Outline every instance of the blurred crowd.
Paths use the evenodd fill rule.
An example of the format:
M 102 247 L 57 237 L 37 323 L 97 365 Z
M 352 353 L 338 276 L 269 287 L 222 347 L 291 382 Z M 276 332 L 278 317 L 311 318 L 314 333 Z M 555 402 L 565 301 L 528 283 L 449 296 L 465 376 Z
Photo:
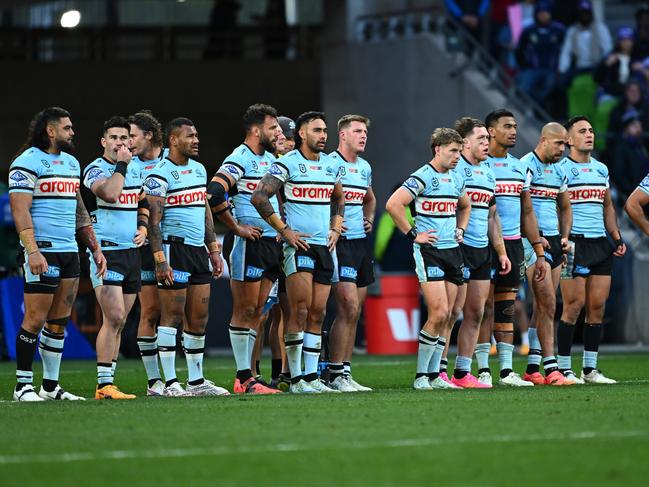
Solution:
M 649 171 L 649 138 L 644 134 L 649 128 L 649 6 L 638 2 L 634 18 L 629 18 L 627 23 L 612 29 L 606 22 L 604 9 L 596 9 L 591 0 L 445 0 L 449 13 L 474 36 L 486 42 L 492 54 L 514 77 L 518 86 L 540 103 L 552 117 L 560 121 L 576 115 L 585 115 L 590 118 L 597 133 L 597 147 L 600 158 L 607 163 L 620 200 L 624 200 Z

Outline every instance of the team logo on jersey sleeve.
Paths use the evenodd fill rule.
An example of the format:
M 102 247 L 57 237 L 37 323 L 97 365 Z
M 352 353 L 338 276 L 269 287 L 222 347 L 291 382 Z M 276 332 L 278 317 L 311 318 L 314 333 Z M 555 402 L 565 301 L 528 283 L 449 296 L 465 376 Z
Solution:
M 269 170 L 269 174 L 273 175 L 280 176 L 284 173 L 283 172 L 280 167 L 276 164 L 272 164 Z
M 93 168 L 88 171 L 86 178 L 87 182 L 91 185 L 98 179 L 103 176 L 104 176 L 103 170 L 99 168 Z
M 153 190 L 157 189 L 161 187 L 160 183 L 159 183 L 153 178 L 147 178 L 146 182 L 145 180 L 145 185 L 148 189 Z
M 236 176 L 240 175 L 241 171 L 238 167 L 232 164 L 225 164 L 221 167 L 229 173 Z
M 405 185 L 406 187 L 414 190 L 418 190 L 419 188 L 419 184 L 417 180 L 413 177 L 409 177 L 404 183 L 404 187 Z
M 24 174 L 19 170 L 15 170 L 11 172 L 10 178 L 10 185 L 13 187 L 25 187 L 29 186 L 30 178 Z

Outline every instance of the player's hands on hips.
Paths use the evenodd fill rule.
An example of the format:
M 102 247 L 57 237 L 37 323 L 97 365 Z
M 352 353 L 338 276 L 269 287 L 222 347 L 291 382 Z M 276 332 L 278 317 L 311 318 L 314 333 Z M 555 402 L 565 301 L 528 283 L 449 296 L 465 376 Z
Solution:
M 93 259 L 97 268 L 96 276 L 103 278 L 106 273 L 107 269 L 107 262 L 103 253 L 99 248 L 93 252 Z
M 155 263 L 155 268 L 156 278 L 157 282 L 168 286 L 172 285 L 174 281 L 173 274 L 173 270 L 166 261 Z
M 141 247 L 145 242 L 147 237 L 147 231 L 145 227 L 138 227 L 133 240 L 137 247 Z
M 221 277 L 223 273 L 224 269 L 222 256 L 221 256 L 220 252 L 210 252 L 209 257 L 212 267 L 212 277 L 217 278 L 217 279 Z
M 288 244 L 297 249 L 307 250 L 310 248 L 308 243 L 302 237 L 310 237 L 310 235 L 295 231 L 289 227 L 286 227 L 281 233 L 282 237 Z
M 534 274 L 534 280 L 538 282 L 543 281 L 546 275 L 546 261 L 544 257 L 538 257 L 535 263 Z
M 465 231 L 463 228 L 459 228 L 459 227 L 455 229 L 455 239 L 457 243 L 463 243 L 463 242 Z
M 624 242 L 622 242 L 616 246 L 615 250 L 612 254 L 617 257 L 621 257 L 625 255 L 626 251 L 626 246 Z
M 116 154 L 116 160 L 120 162 L 130 163 L 130 162 L 132 158 L 132 154 L 131 152 L 126 145 L 123 145 L 117 149 Z
M 328 239 L 327 246 L 330 252 L 333 252 L 340 237 L 341 233 L 338 231 L 331 229 L 330 229 L 328 233 Z
M 236 229 L 234 233 L 239 237 L 255 241 L 259 239 L 262 235 L 262 228 L 253 226 L 246 224 L 239 224 Z
M 39 275 L 44 273 L 48 271 L 48 266 L 45 256 L 39 251 L 31 253 L 28 257 L 28 263 L 31 273 L 35 275 Z
M 435 235 L 437 230 L 431 230 L 433 229 L 418 233 L 416 238 L 415 238 L 414 242 L 422 245 L 429 244 L 431 245 L 436 242 L 439 238 Z
M 363 217 L 363 224 L 364 232 L 367 234 L 372 232 L 373 226 L 373 220 L 371 220 L 365 217 L 364 219 Z
M 499 272 L 500 275 L 504 275 L 508 274 L 511 270 L 511 262 L 507 256 L 508 255 L 503 255 L 498 257 L 499 267 L 500 267 Z

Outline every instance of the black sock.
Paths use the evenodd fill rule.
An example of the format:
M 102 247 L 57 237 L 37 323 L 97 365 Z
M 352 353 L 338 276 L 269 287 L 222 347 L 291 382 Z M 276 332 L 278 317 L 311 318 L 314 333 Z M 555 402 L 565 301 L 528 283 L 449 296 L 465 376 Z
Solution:
M 282 359 L 281 358 L 277 359 L 273 358 L 271 361 L 271 378 L 274 379 L 278 379 L 281 372 L 282 363 Z
M 563 356 L 569 357 L 571 354 L 571 349 L 573 341 L 575 327 L 575 323 L 571 324 L 560 320 L 557 330 L 557 337 L 558 355 Z
M 455 369 L 453 373 L 453 376 L 457 379 L 461 379 L 465 377 L 469 372 L 468 371 Z
M 206 379 L 202 378 L 201 378 L 193 381 L 188 381 L 187 384 L 192 386 L 196 386 L 204 383 Z
M 236 376 L 236 377 L 242 384 L 247 380 L 253 377 L 252 373 L 250 369 L 244 369 L 246 370 L 237 371 Z
M 317 373 L 311 373 L 303 376 L 303 378 L 306 382 L 310 382 L 317 379 L 318 377 Z
M 257 360 L 255 362 L 255 368 L 257 372 L 257 375 L 262 375 L 261 373 L 260 366 L 260 362 L 261 361 Z
M 151 387 L 158 381 L 161 381 L 161 378 L 156 378 L 148 380 L 148 386 Z
M 504 378 L 508 376 L 513 370 L 508 368 L 506 369 L 502 369 L 500 372 L 500 378 Z
M 597 323 L 593 324 L 589 323 L 585 323 L 583 331 L 584 351 L 589 352 L 598 352 L 599 346 L 601 340 L 603 327 L 601 323 Z M 584 367 L 583 370 L 584 374 L 588 374 L 595 369 L 591 367 Z
M 440 372 L 432 372 L 427 374 L 430 380 L 434 380 L 439 377 Z
M 417 379 L 424 376 L 429 376 L 429 374 L 427 373 L 416 373 L 415 378 Z
M 340 376 L 344 375 L 344 367 L 342 363 L 330 363 L 328 367 L 329 371 L 329 382 L 333 381 Z
M 439 372 L 442 373 L 443 373 L 447 372 L 448 366 L 448 359 L 446 358 L 442 358 L 440 362 L 440 368 Z
M 53 392 L 56 388 L 58 384 L 58 380 L 44 379 L 42 381 L 42 386 L 45 391 L 49 392 Z
M 165 382 L 165 386 L 168 387 L 172 385 L 177 382 L 178 382 L 177 378 L 175 378 L 170 380 L 169 380 Z
M 526 370 L 526 374 L 531 374 L 535 373 L 540 372 L 540 365 L 535 363 L 528 363 Z M 538 349 L 532 349 L 532 347 L 529 351 L 528 356 L 528 362 L 530 357 L 536 356 L 541 357 L 542 353 L 542 351 Z
M 18 370 L 27 371 L 32 371 L 32 365 L 37 346 L 37 335 L 20 328 L 19 332 L 16 338 L 16 361 Z
M 482 368 L 478 370 L 478 374 L 485 373 L 483 372 L 491 373 L 491 372 L 490 368 Z

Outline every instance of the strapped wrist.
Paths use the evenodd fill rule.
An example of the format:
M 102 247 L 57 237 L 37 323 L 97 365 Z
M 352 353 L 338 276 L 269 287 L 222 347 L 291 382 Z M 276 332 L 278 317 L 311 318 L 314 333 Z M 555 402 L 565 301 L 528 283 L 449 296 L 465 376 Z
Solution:
M 126 176 L 127 168 L 127 163 L 123 161 L 118 161 L 116 164 L 115 171 L 113 172 L 121 174 L 124 178 Z

